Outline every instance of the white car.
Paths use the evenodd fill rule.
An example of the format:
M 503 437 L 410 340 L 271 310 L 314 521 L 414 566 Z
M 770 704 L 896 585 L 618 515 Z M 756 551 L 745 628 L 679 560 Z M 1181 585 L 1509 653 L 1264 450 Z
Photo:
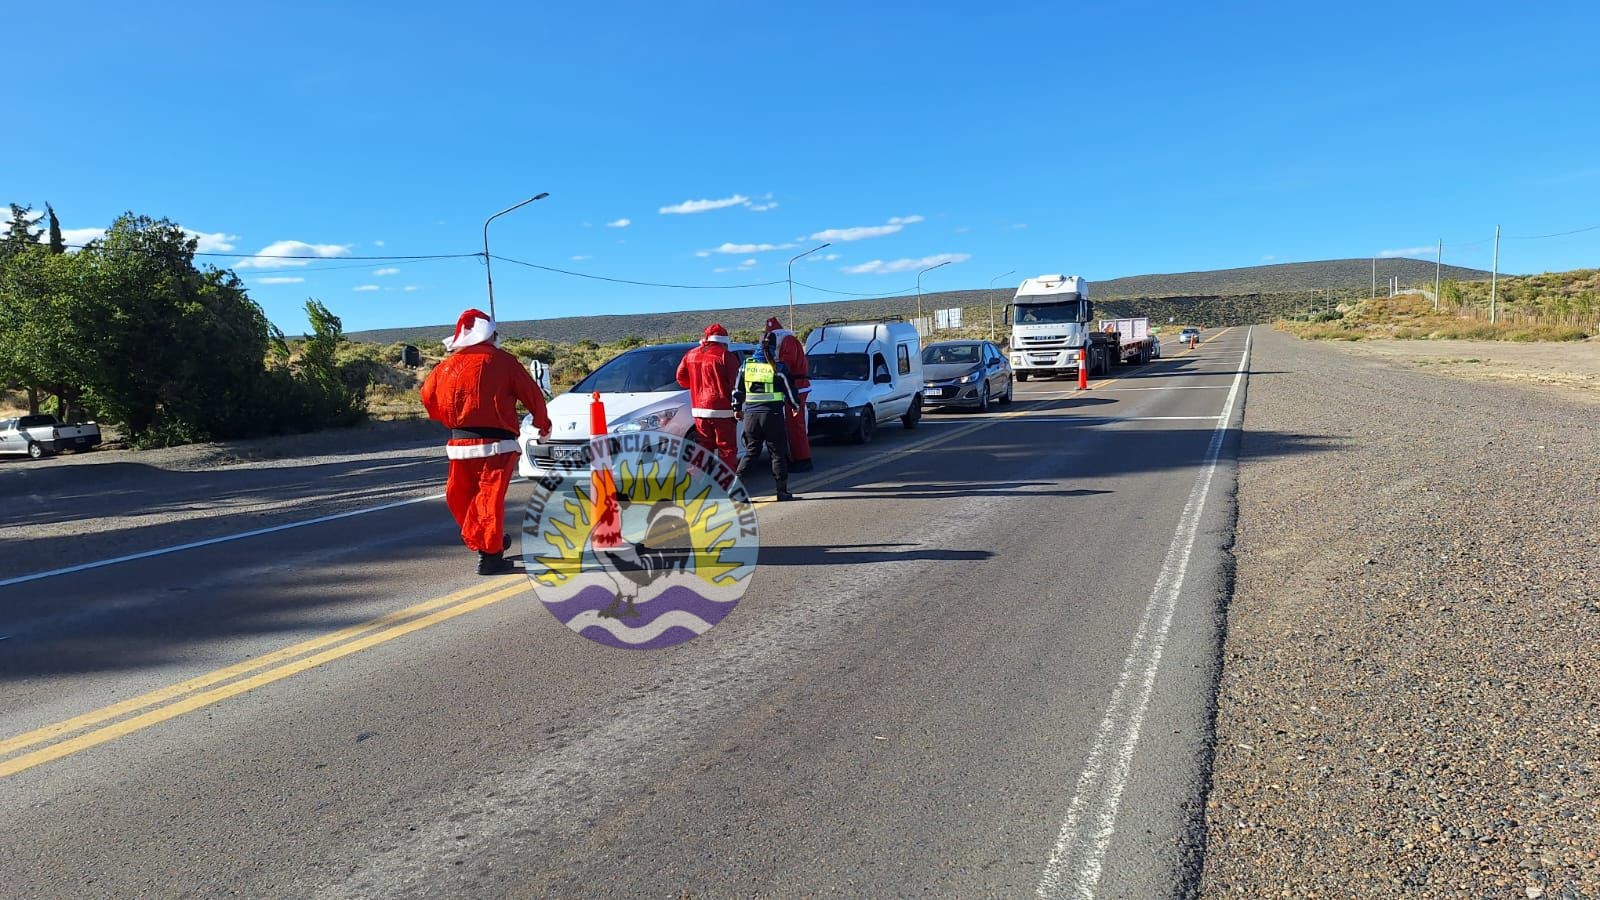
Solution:
M 823 324 L 809 334 L 806 347 L 811 391 L 807 399 L 809 432 L 816 435 L 843 434 L 856 443 L 869 442 L 879 424 L 898 417 L 906 429 L 916 428 L 922 414 L 924 377 L 920 339 L 913 325 L 901 322 Z
M 523 416 L 518 442 L 522 452 L 519 467 L 520 474 L 535 478 L 556 468 L 555 462 L 581 452 L 592 436 L 590 426 L 590 406 L 593 392 L 599 391 L 607 419 L 607 433 L 615 434 L 636 431 L 656 431 L 682 436 L 692 429 L 690 393 L 675 382 L 678 365 L 695 343 L 677 343 L 638 347 L 621 353 L 599 367 L 565 393 L 553 398 L 546 406 L 553 427 L 549 439 L 541 442 L 529 416 Z M 746 358 L 755 348 L 751 344 L 731 344 L 730 349 Z

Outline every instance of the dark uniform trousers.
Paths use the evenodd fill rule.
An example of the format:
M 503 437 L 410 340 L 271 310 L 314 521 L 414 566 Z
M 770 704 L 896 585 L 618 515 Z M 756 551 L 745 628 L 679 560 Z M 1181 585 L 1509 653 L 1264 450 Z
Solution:
M 771 458 L 771 467 L 777 489 L 783 493 L 787 488 L 789 445 L 785 411 L 782 403 L 746 405 L 743 411 L 743 428 L 742 435 L 747 454 L 740 461 L 738 473 L 741 477 L 747 473 L 764 443 Z

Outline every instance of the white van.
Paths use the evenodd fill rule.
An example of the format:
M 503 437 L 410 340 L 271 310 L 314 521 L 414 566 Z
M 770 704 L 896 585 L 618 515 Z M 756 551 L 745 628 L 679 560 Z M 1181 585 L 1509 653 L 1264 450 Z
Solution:
M 805 340 L 812 393 L 807 397 L 809 432 L 815 435 L 845 435 L 858 444 L 870 441 L 878 425 L 898 417 L 906 429 L 916 428 L 922 414 L 923 369 L 919 336 L 912 325 L 902 322 L 857 323 L 828 323 L 815 328 Z

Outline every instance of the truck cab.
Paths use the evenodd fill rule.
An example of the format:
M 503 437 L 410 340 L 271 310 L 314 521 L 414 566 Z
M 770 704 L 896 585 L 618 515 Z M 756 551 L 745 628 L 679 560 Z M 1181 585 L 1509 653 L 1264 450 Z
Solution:
M 1077 372 L 1080 349 L 1086 352 L 1091 375 L 1109 370 L 1114 350 L 1105 336 L 1093 329 L 1093 306 L 1089 299 L 1088 282 L 1079 276 L 1047 274 L 1024 280 L 1014 297 L 1010 310 L 1011 327 L 1010 358 L 1018 381 L 1026 381 L 1031 376 Z
M 905 322 L 827 323 L 814 329 L 805 341 L 812 393 L 807 397 L 808 429 L 812 434 L 843 435 L 858 443 L 869 442 L 879 425 L 897 417 L 905 428 L 916 428 L 922 414 L 923 371 L 920 338 L 914 327 Z

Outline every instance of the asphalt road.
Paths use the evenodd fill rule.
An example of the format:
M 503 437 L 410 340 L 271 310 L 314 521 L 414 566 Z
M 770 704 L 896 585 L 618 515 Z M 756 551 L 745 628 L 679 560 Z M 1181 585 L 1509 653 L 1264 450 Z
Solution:
M 478 579 L 439 499 L 443 462 L 427 453 L 189 478 L 25 507 L 7 510 L 0 635 L 0 894 L 20 896 L 242 895 L 251 896 L 740 896 L 891 895 L 1147 897 L 1186 892 L 1197 878 L 1221 605 L 1228 586 L 1237 428 L 1248 385 L 1247 331 L 1234 329 L 1078 393 L 1067 380 L 1020 383 L 1016 403 L 987 414 L 933 414 L 915 432 L 886 427 L 869 447 L 821 446 L 818 472 L 794 482 L 803 502 L 761 505 L 761 568 L 738 610 L 706 635 L 670 651 L 606 650 L 571 633 L 539 606 L 522 574 Z M 78 537 L 41 536 L 78 508 L 99 511 Z M 190 503 L 195 514 L 148 522 L 139 518 L 153 503 Z M 160 548 L 279 528 L 167 553 Z M 511 519 L 530 491 L 513 488 Z M 299 520 L 359 512 L 295 528 Z M 99 559 L 155 554 L 97 567 Z

